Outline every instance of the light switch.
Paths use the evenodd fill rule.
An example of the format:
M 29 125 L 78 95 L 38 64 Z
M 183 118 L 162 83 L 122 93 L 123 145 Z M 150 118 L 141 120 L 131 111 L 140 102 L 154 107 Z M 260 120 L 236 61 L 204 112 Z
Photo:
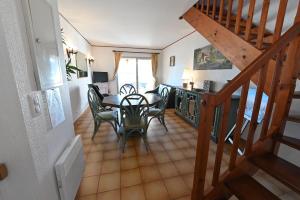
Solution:
M 32 117 L 36 117 L 40 115 L 41 113 L 41 107 L 40 103 L 39 96 L 38 92 L 31 92 L 33 93 L 29 94 L 29 103 L 31 111 Z

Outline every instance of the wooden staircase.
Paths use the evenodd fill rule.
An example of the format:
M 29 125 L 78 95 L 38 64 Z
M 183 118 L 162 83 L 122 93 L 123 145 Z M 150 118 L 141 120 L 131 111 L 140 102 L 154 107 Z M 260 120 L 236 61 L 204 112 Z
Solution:
M 244 0 L 236 0 L 238 5 L 237 11 L 233 12 L 233 8 L 234 0 L 201 0 L 185 13 L 181 18 L 183 18 L 208 40 L 211 44 L 221 51 L 231 62 L 241 70 L 248 66 L 260 55 L 267 49 L 271 47 L 273 43 L 277 41 L 281 36 L 288 0 L 281 0 L 278 9 L 278 14 L 274 30 L 273 32 L 266 29 L 266 25 L 268 17 L 269 8 L 270 4 L 270 0 L 264 0 L 263 6 L 261 9 L 262 14 L 261 15 L 259 24 L 254 24 L 253 19 L 254 13 L 257 12 L 255 5 L 256 0 L 250 0 L 247 19 L 242 18 L 242 11 L 244 4 Z M 271 74 L 275 67 L 275 63 L 272 59 L 268 64 L 270 73 L 267 73 L 265 91 L 268 95 L 270 91 L 269 85 L 271 84 L 272 78 L 269 74 Z M 258 83 L 258 75 L 254 75 L 251 79 L 254 83 Z M 235 44 L 235 48 L 231 47 Z M 300 74 L 296 76 L 300 78 Z
M 300 116 L 289 116 L 290 107 L 293 98 L 300 99 L 300 93 L 295 91 L 296 81 L 300 73 L 300 0 L 298 5 L 294 25 L 288 31 L 283 34 L 282 29 L 285 17 L 288 0 L 280 0 L 275 27 L 272 31 L 265 29 L 271 0 L 263 0 L 259 24 L 254 23 L 253 18 L 256 11 L 256 0 L 249 0 L 248 12 L 243 14 L 244 0 L 200 0 L 181 17 L 188 22 L 214 46 L 218 49 L 235 65 L 242 71 L 220 91 L 215 94 L 208 93 L 204 95 L 201 104 L 201 115 L 200 126 L 198 130 L 198 138 L 192 199 L 196 200 L 203 199 L 229 199 L 233 194 L 240 199 L 279 199 L 267 189 L 252 177 L 258 169 L 261 169 L 296 192 L 300 194 L 300 168 L 276 155 L 280 144 L 284 144 L 300 151 L 300 139 L 284 136 L 285 125 L 288 120 L 300 123 Z M 241 97 L 237 116 L 236 127 L 233 134 L 233 144 L 230 151 L 230 159 L 226 171 L 221 173 L 221 165 L 224 155 L 225 137 L 228 132 L 227 127 L 231 101 L 231 95 L 241 88 Z M 257 89 L 245 147 L 245 155 L 238 156 L 238 150 L 241 143 L 241 133 L 248 95 L 249 88 L 251 80 L 257 85 Z M 207 165 L 209 157 L 210 136 L 214 120 L 214 113 L 217 107 L 222 107 L 221 121 L 214 166 L 213 175 L 208 175 Z M 257 129 L 257 121 L 264 92 L 269 96 L 260 133 Z M 206 176 L 212 176 L 212 182 L 207 182 Z M 235 2 L 238 9 L 232 9 Z

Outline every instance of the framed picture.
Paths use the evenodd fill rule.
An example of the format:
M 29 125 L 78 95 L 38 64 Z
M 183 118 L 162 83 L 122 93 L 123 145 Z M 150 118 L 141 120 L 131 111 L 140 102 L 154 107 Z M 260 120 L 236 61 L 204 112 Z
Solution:
M 211 45 L 209 45 L 203 48 L 197 49 L 194 52 L 194 64 L 193 69 L 196 70 L 207 70 L 226 69 L 232 69 L 232 63 L 221 54 L 220 51 L 219 51 Z
M 171 56 L 170 59 L 170 66 L 173 66 L 171 67 L 175 66 L 175 56 Z
M 56 87 L 61 86 L 63 82 L 60 59 L 58 48 L 58 44 L 55 29 L 55 24 L 52 7 L 46 0 L 29 0 L 24 2 L 26 14 L 26 28 L 28 28 L 31 53 L 33 58 L 34 73 L 35 73 L 37 85 L 39 90 L 45 90 Z

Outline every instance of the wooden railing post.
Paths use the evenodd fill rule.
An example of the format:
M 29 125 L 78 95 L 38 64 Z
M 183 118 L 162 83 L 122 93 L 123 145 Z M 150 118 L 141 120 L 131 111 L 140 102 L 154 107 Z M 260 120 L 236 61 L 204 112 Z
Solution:
M 270 0 L 264 0 L 263 5 L 261 16 L 260 23 L 259 23 L 257 39 L 256 47 L 259 49 L 261 49 L 262 48 L 263 40 L 265 32 L 266 26 L 268 15 L 268 13 L 270 5 Z
M 229 170 L 231 170 L 235 167 L 239 145 L 240 138 L 243 122 L 246 105 L 248 94 L 250 79 L 248 82 L 243 85 L 242 90 L 238 113 L 237 116 L 236 123 L 236 127 L 234 133 L 234 138 L 231 152 L 230 157 Z
M 248 41 L 250 40 L 251 31 L 253 19 L 254 13 L 255 8 L 256 0 L 251 0 L 249 5 L 248 16 L 246 24 L 245 36 L 245 40 Z
M 204 193 L 205 184 L 205 180 L 207 165 L 209 152 L 209 148 L 212 126 L 213 126 L 214 108 L 210 103 L 210 97 L 208 94 L 204 94 L 203 97 L 201 104 L 200 112 L 201 112 L 200 128 L 198 128 L 198 137 L 196 155 L 195 167 L 194 174 L 194 178 L 192 194 L 192 200 L 199 200 L 203 199 Z

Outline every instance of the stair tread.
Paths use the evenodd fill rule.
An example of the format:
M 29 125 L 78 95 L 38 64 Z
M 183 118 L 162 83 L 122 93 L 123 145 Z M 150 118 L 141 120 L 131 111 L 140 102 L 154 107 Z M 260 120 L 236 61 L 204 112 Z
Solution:
M 289 121 L 293 122 L 300 123 L 300 115 L 296 115 L 290 114 L 287 119 Z
M 300 99 L 300 91 L 296 91 L 295 93 L 294 91 L 294 95 L 293 98 L 298 99 Z
M 300 150 L 300 139 L 293 138 L 288 136 L 278 136 L 280 137 L 275 137 L 275 138 L 277 141 L 287 145 L 293 148 Z
M 264 199 L 273 200 L 279 200 L 279 198 L 272 193 L 262 185 L 259 183 L 254 179 L 248 175 L 243 175 L 239 177 L 225 182 L 225 184 L 230 191 L 240 200 L 254 200 L 252 199 L 259 200 L 266 200 Z
M 281 182 L 297 192 L 300 192 L 300 169 L 299 167 L 280 158 L 270 153 L 255 157 L 249 159 L 252 163 L 266 172 Z

